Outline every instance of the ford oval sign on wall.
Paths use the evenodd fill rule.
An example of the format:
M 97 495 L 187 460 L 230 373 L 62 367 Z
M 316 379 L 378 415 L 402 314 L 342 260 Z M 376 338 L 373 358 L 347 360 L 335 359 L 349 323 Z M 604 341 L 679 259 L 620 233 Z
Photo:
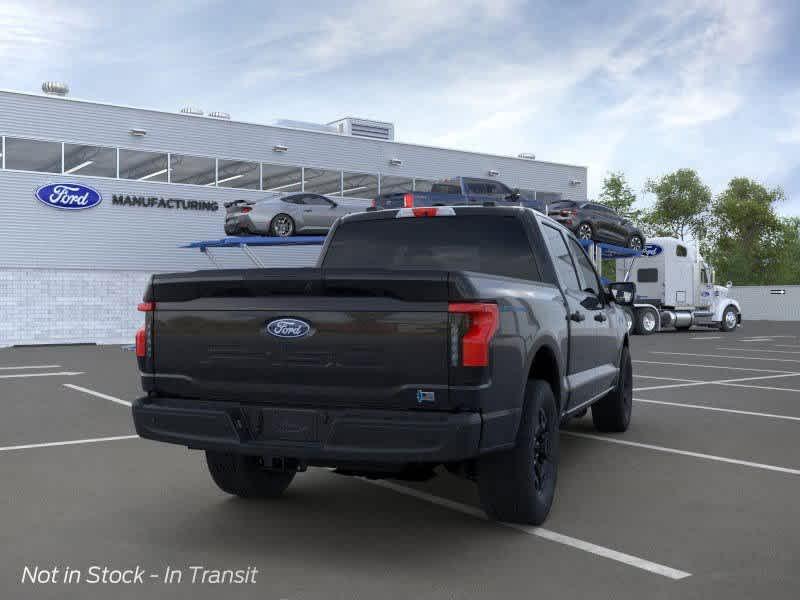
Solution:
M 45 185 L 38 188 L 35 193 L 36 198 L 42 203 L 55 208 L 70 210 L 78 210 L 91 208 L 96 206 L 102 202 L 102 197 L 100 193 L 94 189 L 87 186 L 75 183 L 59 183 Z
M 310 335 L 311 331 L 311 326 L 306 322 L 299 319 L 289 318 L 280 318 L 267 323 L 266 330 L 270 335 L 281 338 L 298 338 Z

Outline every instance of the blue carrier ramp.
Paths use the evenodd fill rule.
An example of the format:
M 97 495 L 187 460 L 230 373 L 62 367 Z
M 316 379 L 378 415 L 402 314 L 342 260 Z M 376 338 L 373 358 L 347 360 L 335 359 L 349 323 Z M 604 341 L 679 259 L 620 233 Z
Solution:
M 216 268 L 222 268 L 212 253 L 212 249 L 227 248 L 238 248 L 259 268 L 265 268 L 264 264 L 251 248 L 258 247 L 277 246 L 281 247 L 294 246 L 320 246 L 325 242 L 326 236 L 302 236 L 286 237 L 243 236 L 239 237 L 230 237 L 214 240 L 195 241 L 178 247 L 183 248 L 198 248 Z
M 592 245 L 600 248 L 601 252 L 601 257 L 603 260 L 610 259 L 631 258 L 641 256 L 642 254 L 641 250 L 636 250 L 626 247 L 600 242 L 596 242 L 589 240 L 580 240 L 581 245 L 589 252 Z
M 326 236 L 304 236 L 282 237 L 250 236 L 234 236 L 215 240 L 209 240 L 192 242 L 186 245 L 180 246 L 182 248 L 198 248 L 202 250 L 206 248 L 225 248 L 249 246 L 252 247 L 275 246 L 308 245 L 323 245 Z

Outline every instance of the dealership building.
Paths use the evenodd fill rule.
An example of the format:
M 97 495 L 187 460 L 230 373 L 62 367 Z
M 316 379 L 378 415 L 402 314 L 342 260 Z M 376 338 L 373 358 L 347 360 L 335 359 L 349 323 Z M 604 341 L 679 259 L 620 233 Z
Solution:
M 349 117 L 325 125 L 282 120 L 268 125 L 238 121 L 221 112 L 204 113 L 190 106 L 173 113 L 69 98 L 62 84 L 45 83 L 43 95 L 0 90 L 0 207 L 3 213 L 0 222 L 0 346 L 48 343 L 129 343 L 142 318 L 135 309 L 150 273 L 211 268 L 200 251 L 178 248 L 192 241 L 223 238 L 224 203 L 239 199 L 257 199 L 269 192 L 310 192 L 369 199 L 387 191 L 429 191 L 432 181 L 457 175 L 495 179 L 520 190 L 525 198 L 541 203 L 562 199 L 586 200 L 586 167 L 540 161 L 529 155 L 508 157 L 395 142 L 393 124 Z M 271 266 L 312 265 L 319 247 L 259 249 L 261 260 Z M 243 255 L 233 250 L 217 254 L 224 266 L 254 266 Z M 46 199 L 72 193 L 80 197 L 71 209 L 60 209 Z

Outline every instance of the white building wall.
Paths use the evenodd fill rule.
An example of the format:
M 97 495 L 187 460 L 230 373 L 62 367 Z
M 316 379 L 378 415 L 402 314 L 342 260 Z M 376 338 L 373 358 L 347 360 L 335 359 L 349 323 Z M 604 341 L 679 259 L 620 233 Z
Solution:
M 750 286 L 734 286 L 730 290 L 729 295 L 739 301 L 741 306 L 743 321 L 752 320 L 800 321 L 800 285 Z
M 163 183 L 0 169 L 0 345 L 79 342 L 130 343 L 143 319 L 135 310 L 150 273 L 211 268 L 207 259 L 197 250 L 181 249 L 177 246 L 196 240 L 223 238 L 224 202 L 241 198 L 259 198 L 264 192 L 241 189 Z M 380 175 L 434 180 L 459 175 L 485 178 L 490 170 L 499 172 L 496 178 L 509 186 L 560 194 L 566 199 L 586 200 L 586 167 L 521 159 L 208 118 L 60 98 L 0 91 L 0 136 L 13 137 L 295 166 L 333 169 Z M 84 184 L 100 192 L 103 202 L 92 209 L 72 211 L 54 209 L 36 200 L 33 193 L 40 186 L 59 182 Z M 151 208 L 113 205 L 113 194 L 217 202 L 218 211 Z M 264 263 L 271 266 L 313 266 L 319 247 L 266 248 L 256 251 Z M 225 268 L 253 266 L 238 250 L 224 250 L 216 254 Z M 143 137 L 131 136 L 130 129 L 147 130 Z M 287 146 L 286 152 L 273 152 L 274 145 Z M 389 159 L 401 159 L 401 166 L 389 165 Z

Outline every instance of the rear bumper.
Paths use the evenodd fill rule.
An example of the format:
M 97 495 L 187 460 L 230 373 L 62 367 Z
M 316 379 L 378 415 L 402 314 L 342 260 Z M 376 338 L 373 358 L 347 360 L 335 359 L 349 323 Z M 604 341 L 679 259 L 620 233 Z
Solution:
M 143 438 L 184 445 L 190 448 L 297 459 L 314 463 L 376 463 L 449 462 L 475 457 L 480 451 L 482 420 L 480 413 L 442 413 L 410 411 L 332 409 L 319 410 L 247 405 L 233 402 L 221 402 L 152 397 L 135 400 L 132 409 L 136 431 Z

